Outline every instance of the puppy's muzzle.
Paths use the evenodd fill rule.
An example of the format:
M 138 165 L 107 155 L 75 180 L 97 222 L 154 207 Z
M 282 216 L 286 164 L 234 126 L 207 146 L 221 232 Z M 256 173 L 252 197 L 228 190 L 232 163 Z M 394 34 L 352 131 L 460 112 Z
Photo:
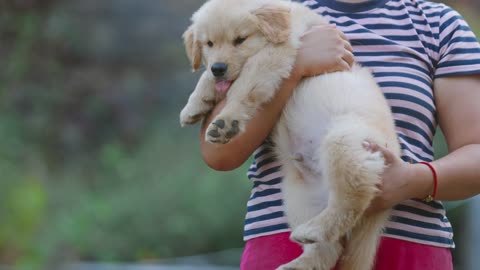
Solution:
M 224 63 L 214 63 L 211 67 L 212 74 L 216 77 L 223 77 L 227 71 L 228 65 Z

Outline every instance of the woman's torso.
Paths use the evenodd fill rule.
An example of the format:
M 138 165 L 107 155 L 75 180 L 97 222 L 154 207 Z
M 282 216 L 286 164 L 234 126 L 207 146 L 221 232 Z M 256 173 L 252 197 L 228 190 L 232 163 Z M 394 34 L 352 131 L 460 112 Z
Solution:
M 433 161 L 433 137 L 437 127 L 433 85 L 434 78 L 439 77 L 480 72 L 480 56 L 477 64 L 465 62 L 466 67 L 458 61 L 473 50 L 480 55 L 478 43 L 466 24 L 457 18 L 458 14 L 444 5 L 412 0 L 375 0 L 357 4 L 340 3 L 333 0 L 316 1 L 306 0 L 301 2 L 328 19 L 347 35 L 353 47 L 356 61 L 372 71 L 376 81 L 381 88 L 391 108 L 395 122 L 398 138 L 402 149 L 401 157 L 405 162 Z M 253 183 L 253 188 L 247 207 L 244 240 L 260 236 L 289 231 L 284 213 L 280 184 L 282 179 L 280 164 L 276 161 L 269 142 L 265 142 L 254 154 L 254 161 L 246 174 Z M 394 207 L 391 218 L 386 227 L 384 234 L 389 237 L 408 240 L 414 242 L 444 247 L 454 247 L 452 229 L 441 202 L 435 201 L 428 203 L 418 200 L 408 200 Z M 465 31 L 465 36 L 456 37 L 455 31 Z

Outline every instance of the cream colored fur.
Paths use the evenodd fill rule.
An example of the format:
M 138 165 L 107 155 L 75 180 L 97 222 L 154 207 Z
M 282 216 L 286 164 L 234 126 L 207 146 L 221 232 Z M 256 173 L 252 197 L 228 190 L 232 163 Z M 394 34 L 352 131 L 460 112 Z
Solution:
M 278 269 L 305 269 L 330 270 L 338 261 L 341 270 L 371 270 L 380 234 L 389 212 L 366 216 L 364 212 L 374 197 L 385 165 L 381 154 L 367 151 L 361 144 L 366 140 L 382 145 L 399 154 L 399 147 L 389 107 L 369 71 L 357 65 L 349 71 L 332 73 L 305 79 L 300 83 L 286 106 L 273 134 L 276 151 L 284 172 L 283 191 L 287 217 L 292 230 L 292 239 L 302 244 L 305 250 L 300 257 Z M 275 94 L 283 79 L 288 77 L 294 62 L 301 35 L 312 25 L 326 23 L 324 19 L 300 4 L 277 0 L 210 0 L 193 15 L 192 24 L 184 35 L 186 49 L 195 70 L 203 63 L 206 68 L 180 116 L 181 125 L 192 124 L 202 119 L 222 96 L 215 91 L 215 79 L 209 70 L 212 64 L 219 61 L 227 63 L 229 68 L 225 78 L 234 81 L 226 95 L 227 101 L 225 107 L 207 128 L 206 140 L 215 143 L 227 143 L 236 135 L 244 130 L 245 124 L 262 104 L 269 101 Z M 233 41 L 238 37 L 248 37 L 242 44 L 235 46 Z M 209 40 L 214 44 L 210 49 Z

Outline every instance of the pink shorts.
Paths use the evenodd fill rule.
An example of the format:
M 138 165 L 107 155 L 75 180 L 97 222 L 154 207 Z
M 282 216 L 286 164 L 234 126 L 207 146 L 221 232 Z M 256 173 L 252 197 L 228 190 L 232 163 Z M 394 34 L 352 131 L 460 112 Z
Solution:
M 391 238 L 383 237 L 380 244 L 375 265 L 374 270 L 453 270 L 451 251 L 447 248 L 435 247 Z M 242 256 L 240 270 L 274 270 L 279 266 L 288 262 L 299 256 L 302 252 L 301 246 L 289 240 L 289 232 L 260 237 L 252 239 L 246 242 L 245 248 Z

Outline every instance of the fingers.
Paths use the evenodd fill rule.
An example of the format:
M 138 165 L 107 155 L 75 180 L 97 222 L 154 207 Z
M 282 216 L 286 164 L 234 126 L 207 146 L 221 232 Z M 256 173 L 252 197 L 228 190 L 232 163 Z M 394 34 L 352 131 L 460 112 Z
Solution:
M 350 70 L 354 62 L 353 54 L 348 52 L 347 52 L 342 56 L 338 56 L 338 57 L 335 64 L 331 69 L 327 70 L 327 72 L 333 72 Z
M 350 70 L 354 63 L 353 49 L 344 33 L 338 30 L 335 25 L 327 24 L 319 24 L 311 27 L 301 36 L 301 44 L 297 58 L 297 70 L 303 75 L 300 77 L 311 76 L 332 72 Z
M 349 40 L 345 34 L 341 31 L 338 31 L 339 35 L 343 40 L 348 42 Z
M 340 37 L 343 41 L 345 46 L 345 49 L 351 52 L 353 52 L 353 49 L 350 43 L 348 38 L 347 37 L 342 31 L 338 31 L 338 33 Z
M 351 64 L 344 59 L 342 58 L 341 62 L 339 64 L 339 68 L 335 71 L 340 71 L 349 70 L 351 68 Z
M 348 40 L 344 40 L 343 43 L 344 43 L 344 47 L 347 51 L 352 52 L 353 52 L 353 48 Z
M 385 162 L 387 165 L 392 163 L 396 160 L 396 156 L 388 149 L 387 148 L 374 143 L 368 141 L 364 141 L 362 144 L 362 145 L 367 151 L 374 152 L 381 152 L 385 160 Z
M 340 32 L 340 36 L 342 37 L 344 45 L 345 53 L 344 60 L 348 63 L 349 63 L 350 68 L 353 65 L 354 61 L 353 48 L 343 32 Z
M 378 152 L 378 145 L 376 144 L 374 144 L 368 141 L 364 141 L 362 144 L 362 145 L 367 151 L 374 152 Z
M 354 62 L 354 56 L 352 52 L 348 51 L 346 51 L 344 57 L 341 58 L 347 63 L 349 68 L 353 66 Z
M 344 33 L 340 31 L 338 31 L 338 33 L 343 42 L 344 48 L 345 49 L 343 59 L 345 61 L 348 63 L 349 68 L 353 66 L 354 61 L 353 48 L 350 43 L 348 39 Z

